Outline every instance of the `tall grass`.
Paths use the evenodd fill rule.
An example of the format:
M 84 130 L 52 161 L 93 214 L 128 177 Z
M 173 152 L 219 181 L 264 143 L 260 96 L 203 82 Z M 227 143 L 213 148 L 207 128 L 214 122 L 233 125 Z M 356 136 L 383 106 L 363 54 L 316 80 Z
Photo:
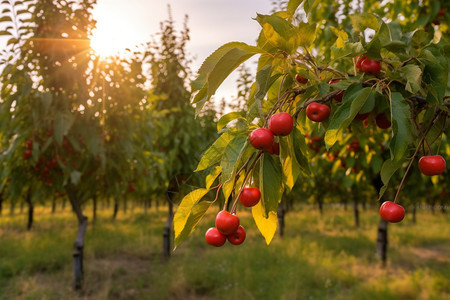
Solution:
M 226 245 L 218 249 L 205 244 L 203 237 L 207 228 L 213 226 L 215 211 L 207 214 L 193 234 L 179 246 L 167 264 L 162 259 L 162 229 L 166 215 L 164 208 L 149 210 L 148 215 L 139 209 L 119 214 L 117 220 L 113 221 L 109 210 L 99 210 L 97 224 L 90 223 L 87 233 L 85 251 L 85 283 L 82 295 L 75 295 L 72 290 L 71 255 L 72 245 L 76 232 L 76 219 L 68 209 L 52 215 L 48 209 L 38 208 L 34 227 L 30 233 L 25 230 L 25 214 L 0 215 L 0 299 L 236 299 L 450 299 L 450 219 L 442 214 L 433 215 L 428 211 L 419 211 L 418 224 L 413 224 L 408 217 L 402 223 L 389 225 L 388 265 L 383 269 L 375 254 L 378 214 L 375 208 L 361 213 L 361 226 L 355 229 L 351 211 L 328 207 L 322 217 L 310 206 L 300 206 L 287 214 L 284 238 L 276 236 L 270 246 L 266 246 L 247 210 L 240 209 L 238 213 L 247 232 L 247 240 L 240 246 Z

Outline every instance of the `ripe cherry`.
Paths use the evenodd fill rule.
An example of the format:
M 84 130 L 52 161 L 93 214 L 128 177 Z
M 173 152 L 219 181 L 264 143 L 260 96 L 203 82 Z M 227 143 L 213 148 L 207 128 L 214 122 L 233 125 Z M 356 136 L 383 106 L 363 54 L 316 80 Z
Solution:
M 227 236 L 228 241 L 232 244 L 235 245 L 239 245 L 243 243 L 246 237 L 246 233 L 244 228 L 240 225 L 239 225 L 237 230 L 231 234 Z
M 286 136 L 290 134 L 293 128 L 294 124 L 293 118 L 292 117 L 289 113 L 285 112 L 281 112 L 273 115 L 272 116 L 269 121 L 269 130 L 276 136 Z
M 255 187 L 247 187 L 245 188 L 244 188 L 240 197 L 239 198 L 240 202 L 246 207 L 251 207 L 255 205 L 259 202 L 261 195 L 261 193 L 259 189 Z
M 342 102 L 343 94 L 344 96 L 344 91 L 340 91 L 340 92 L 334 95 L 334 99 L 338 102 Z M 334 80 L 330 80 L 329 83 L 330 85 L 334 83 L 336 83 L 340 81 L 339 79 L 332 79 Z
M 362 114 L 358 113 L 355 117 L 354 120 L 363 121 L 367 119 L 369 117 L 370 113 L 370 112 Z
M 29 159 L 32 153 L 31 150 L 27 149 L 24 151 L 24 159 Z
M 205 241 L 210 245 L 214 246 L 219 247 L 225 244 L 227 237 L 218 230 L 217 228 L 212 227 L 208 229 L 205 234 Z
M 236 231 L 239 226 L 240 222 L 239 218 L 235 215 L 223 210 L 218 213 L 216 217 L 215 224 L 217 229 L 222 233 L 226 235 L 228 235 Z
M 32 147 L 32 141 L 30 140 L 28 140 L 25 142 L 26 146 L 27 149 L 31 149 Z
M 300 84 L 306 84 L 308 81 L 308 79 L 298 74 L 296 74 L 295 77 L 296 82 Z
M 390 127 L 391 125 L 391 123 L 387 117 L 385 113 L 381 113 L 376 116 L 376 123 L 378 127 L 382 129 L 386 129 Z
M 355 63 L 356 68 L 361 69 L 361 64 L 363 60 L 367 58 L 367 56 L 365 55 L 359 55 L 356 57 L 357 59 L 356 65 Z
M 405 215 L 405 210 L 402 206 L 395 203 L 391 201 L 386 201 L 381 205 L 380 210 L 380 216 L 385 220 L 392 223 L 396 223 L 402 221 Z
M 419 159 L 419 163 L 418 163 L 420 171 L 425 175 L 430 176 L 439 175 L 443 173 L 445 171 L 446 167 L 446 162 L 444 158 L 442 156 L 438 155 L 434 155 L 430 156 L 424 156 Z
M 279 143 L 275 142 L 273 143 L 271 148 L 266 149 L 269 154 L 276 155 L 280 155 L 280 148 Z
M 377 75 L 380 72 L 381 68 L 381 64 L 379 61 L 375 61 L 368 58 L 365 58 L 361 63 L 361 70 L 366 73 L 369 73 L 373 75 Z
M 330 113 L 330 109 L 327 105 L 321 104 L 317 102 L 312 102 L 307 106 L 306 110 L 306 114 L 309 119 L 315 122 L 321 122 L 327 119 Z
M 274 137 L 272 132 L 268 129 L 264 128 L 259 128 L 252 131 L 252 132 L 249 136 L 250 142 L 253 147 L 260 150 L 271 148 L 274 141 Z

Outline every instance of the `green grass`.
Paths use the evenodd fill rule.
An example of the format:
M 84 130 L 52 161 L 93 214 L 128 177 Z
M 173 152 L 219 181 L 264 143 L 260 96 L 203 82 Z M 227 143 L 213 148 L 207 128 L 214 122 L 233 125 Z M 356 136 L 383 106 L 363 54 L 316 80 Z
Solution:
M 265 245 L 248 211 L 241 208 L 238 213 L 247 232 L 247 240 L 240 246 L 226 245 L 220 248 L 211 247 L 204 242 L 204 231 L 213 225 L 216 210 L 210 212 L 201 222 L 198 229 L 178 247 L 168 263 L 162 260 L 162 229 L 166 216 L 165 208 L 153 209 L 146 214 L 136 208 L 125 215 L 121 210 L 116 221 L 111 220 L 111 210 L 99 210 L 97 224 L 89 223 L 85 247 L 85 282 L 83 292 L 77 296 L 72 289 L 72 246 L 76 231 L 76 219 L 69 209 L 52 215 L 48 208 L 37 207 L 34 227 L 29 233 L 25 229 L 26 213 L 10 215 L 5 212 L 0 217 L 0 299 L 292 299 L 450 299 L 450 218 L 437 212 L 436 216 L 425 210 L 418 211 L 418 224 L 413 224 L 408 217 L 401 223 L 389 225 L 389 241 L 388 264 L 384 269 L 375 255 L 378 214 L 375 208 L 361 212 L 361 227 L 355 229 L 351 210 L 327 207 L 322 217 L 310 206 L 299 206 L 296 210 L 287 214 L 284 238 L 276 236 L 270 246 Z

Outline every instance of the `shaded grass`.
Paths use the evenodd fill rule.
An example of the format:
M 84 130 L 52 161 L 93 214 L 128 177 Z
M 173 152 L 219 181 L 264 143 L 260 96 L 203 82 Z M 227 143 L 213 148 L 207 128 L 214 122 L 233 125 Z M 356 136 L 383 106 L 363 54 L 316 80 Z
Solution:
M 450 221 L 448 216 L 421 211 L 418 216 L 418 224 L 412 224 L 408 218 L 401 223 L 389 225 L 389 260 L 386 269 L 381 266 L 375 254 L 376 235 L 379 218 L 375 208 L 361 213 L 361 227 L 355 229 L 351 212 L 339 208 L 327 209 L 322 217 L 311 206 L 299 206 L 295 211 L 287 214 L 284 238 L 276 236 L 269 247 L 265 244 L 247 210 L 239 209 L 241 222 L 247 231 L 247 239 L 242 246 L 227 245 L 218 249 L 204 244 L 203 233 L 214 224 L 215 211 L 208 213 L 191 236 L 178 247 L 167 264 L 161 260 L 162 230 L 166 215 L 164 210 L 157 211 L 152 208 L 147 215 L 138 209 L 125 215 L 121 212 L 116 221 L 111 220 L 111 211 L 99 210 L 97 224 L 89 224 L 86 237 L 85 260 L 85 283 L 83 292 L 77 296 L 72 291 L 71 255 L 72 245 L 76 232 L 76 219 L 69 210 L 52 215 L 47 210 L 37 209 L 35 226 L 31 232 L 25 232 L 25 216 L 0 216 L 0 299 L 195 299 L 440 299 L 450 299 Z

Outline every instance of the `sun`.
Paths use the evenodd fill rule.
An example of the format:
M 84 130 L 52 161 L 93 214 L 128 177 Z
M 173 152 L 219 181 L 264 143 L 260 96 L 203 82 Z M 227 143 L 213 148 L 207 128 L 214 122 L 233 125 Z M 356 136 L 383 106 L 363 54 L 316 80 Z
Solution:
M 97 20 L 96 28 L 94 29 L 90 38 L 91 42 L 91 47 L 100 57 L 108 57 L 116 55 L 126 55 L 128 49 L 132 50 L 140 44 L 145 42 L 146 38 L 139 29 L 139 25 L 131 20 L 127 21 L 128 22 L 119 21 L 114 14 L 103 13 L 93 17 Z

